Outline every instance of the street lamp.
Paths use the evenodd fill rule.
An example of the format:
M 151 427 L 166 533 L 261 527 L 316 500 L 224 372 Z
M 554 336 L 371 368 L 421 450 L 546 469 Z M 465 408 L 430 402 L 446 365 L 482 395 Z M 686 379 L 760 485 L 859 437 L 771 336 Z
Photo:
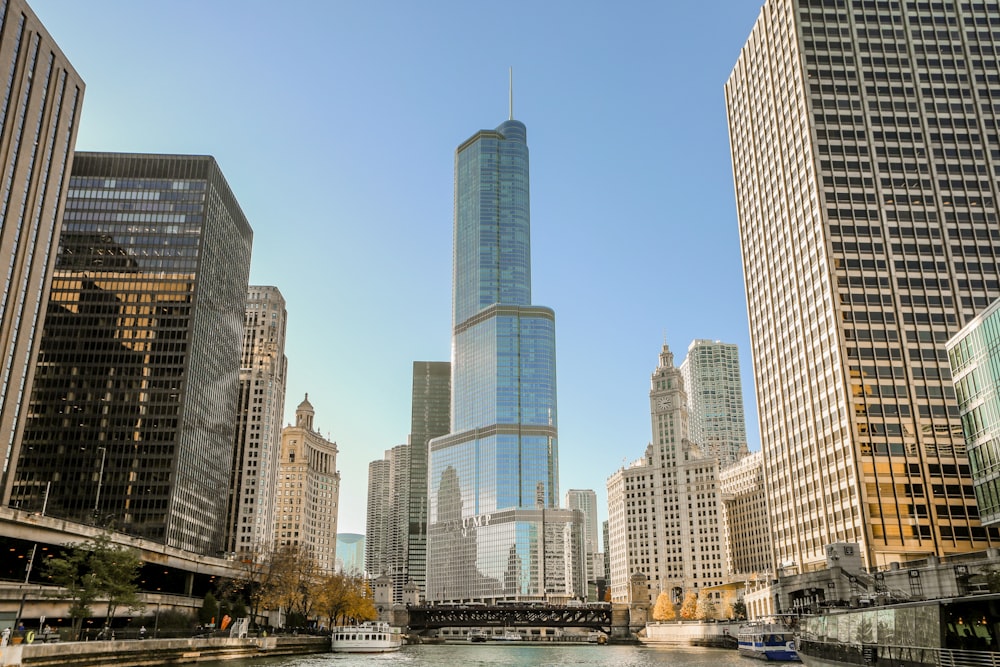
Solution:
M 106 448 L 102 446 L 97 448 L 101 451 L 101 462 L 94 506 L 94 511 L 95 523 L 98 516 L 99 508 L 98 508 L 100 497 L 106 458 Z

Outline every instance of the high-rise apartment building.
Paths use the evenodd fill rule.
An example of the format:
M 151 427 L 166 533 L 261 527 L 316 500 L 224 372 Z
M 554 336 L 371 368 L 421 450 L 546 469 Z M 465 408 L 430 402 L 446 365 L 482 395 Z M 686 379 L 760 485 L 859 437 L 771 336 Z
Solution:
M 204 156 L 77 153 L 74 161 L 48 307 L 10 502 L 25 508 L 46 508 L 47 514 L 82 522 L 93 522 L 176 547 L 213 555 L 222 550 L 239 384 L 239 361 L 252 239 L 251 229 L 214 159 Z
M 416 586 L 420 595 L 424 595 L 426 590 L 428 499 L 427 476 L 428 444 L 430 440 L 448 433 L 450 424 L 451 362 L 434 362 L 418 361 L 413 363 L 411 410 L 411 426 L 409 440 L 409 513 L 408 540 L 406 553 L 408 581 Z
M 689 439 L 700 447 L 704 455 L 718 458 L 722 468 L 732 465 L 748 452 L 738 352 L 737 345 L 698 339 L 691 342 L 686 356 L 680 367 L 687 396 Z
M 226 524 L 225 550 L 229 552 L 258 551 L 268 545 L 273 537 L 274 499 L 281 448 L 281 434 L 286 382 L 287 362 L 284 352 L 287 313 L 284 299 L 277 287 L 268 286 L 249 286 L 246 303 L 240 373 L 240 388 L 236 417 L 237 422 L 229 494 L 229 507 Z
M 0 477 L 5 503 L 10 502 L 11 485 L 16 467 L 32 377 L 46 311 L 45 307 L 56 256 L 55 249 L 63 212 L 84 93 L 84 83 L 24 0 L 0 0 L 0 75 L 7 83 L 0 99 L 0 215 L 0 262 L 5 281 L 0 298 L 0 448 L 2 463 Z
M 366 539 L 365 568 L 371 577 L 386 576 L 390 582 L 391 598 L 394 603 L 403 602 L 403 590 L 408 581 L 407 553 L 410 500 L 410 445 L 399 445 L 385 452 L 384 459 L 369 464 L 368 513 L 366 520 Z
M 551 559 L 556 550 L 545 539 L 556 531 L 558 492 L 555 341 L 553 310 L 531 304 L 529 181 L 529 159 L 525 124 L 510 118 L 494 130 L 481 130 L 458 147 L 455 158 L 452 376 L 450 433 L 430 441 L 428 460 L 429 507 L 427 597 L 432 601 L 542 598 L 557 585 L 559 595 L 579 596 L 580 590 L 565 590 L 565 577 L 556 581 Z
M 1000 34 L 985 27 L 1000 20 L 995 3 L 823 2 L 816 0 L 767 0 L 725 87 L 758 405 L 777 565 L 786 573 L 825 567 L 825 544 L 859 543 L 867 566 L 982 549 L 997 544 L 998 532 L 980 524 L 944 342 L 1000 294 L 997 211 L 1000 158 L 997 56 Z
M 609 514 L 609 542 L 605 547 L 610 559 L 612 601 L 630 603 L 635 592 L 630 586 L 633 575 L 644 575 L 648 591 L 643 592 L 642 599 L 656 600 L 661 592 L 667 593 L 675 604 L 679 604 L 688 592 L 700 593 L 704 588 L 727 583 L 728 575 L 720 493 L 718 487 L 719 464 L 716 458 L 706 456 L 687 436 L 687 400 L 680 371 L 674 366 L 672 353 L 665 342 L 659 356 L 659 364 L 651 376 L 650 405 L 652 439 L 642 458 L 612 474 L 607 481 Z
M 340 474 L 336 467 L 337 444 L 325 438 L 314 427 L 315 410 L 306 396 L 296 409 L 294 425 L 286 426 L 281 433 L 281 451 L 276 492 L 273 545 L 277 547 L 289 546 L 297 547 L 313 560 L 322 573 L 334 573 L 336 566 L 337 552 L 336 548 L 339 506 Z
M 385 556 L 387 550 L 386 539 L 388 532 L 390 487 L 389 489 L 391 461 L 387 458 L 369 462 L 367 494 L 366 531 L 364 562 L 365 572 L 373 578 L 383 575 Z
M 768 510 L 762 452 L 754 452 L 743 457 L 738 462 L 719 471 L 718 488 L 722 499 L 723 523 L 725 528 L 727 565 L 732 576 L 746 579 L 769 573 L 768 581 L 773 577 L 774 569 L 771 538 L 771 518 Z

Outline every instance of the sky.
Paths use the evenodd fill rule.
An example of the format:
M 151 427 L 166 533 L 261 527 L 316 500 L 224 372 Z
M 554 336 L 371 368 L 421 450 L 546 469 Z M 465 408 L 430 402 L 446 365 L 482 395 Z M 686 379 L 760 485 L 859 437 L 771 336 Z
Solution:
M 738 344 L 750 449 L 760 448 L 723 86 L 763 4 L 758 0 L 509 1 L 494 4 L 475 0 L 170 0 L 29 0 L 30 5 L 87 84 L 77 150 L 214 155 L 255 233 L 250 284 L 278 286 L 287 301 L 287 424 L 307 391 L 319 432 L 337 443 L 341 485 L 339 531 L 364 533 L 368 464 L 408 438 L 413 361 L 450 359 L 454 150 L 475 132 L 496 127 L 508 117 L 508 68 L 513 68 L 513 116 L 527 125 L 530 162 L 533 303 L 556 311 L 560 491 L 594 488 L 606 519 L 606 478 L 642 455 L 651 437 L 649 382 L 665 340 L 679 365 L 694 338 Z

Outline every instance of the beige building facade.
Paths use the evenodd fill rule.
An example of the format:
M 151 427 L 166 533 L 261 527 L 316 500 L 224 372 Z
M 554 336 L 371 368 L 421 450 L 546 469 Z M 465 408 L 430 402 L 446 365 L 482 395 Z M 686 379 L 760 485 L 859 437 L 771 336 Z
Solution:
M 281 451 L 275 500 L 274 545 L 279 548 L 283 546 L 297 546 L 312 557 L 322 573 L 334 573 L 336 564 L 336 539 L 338 522 L 340 474 L 336 467 L 337 445 L 323 437 L 314 427 L 315 412 L 306 395 L 305 400 L 297 407 L 295 425 L 285 427 L 282 432 Z
M 767 0 L 725 87 L 758 407 L 776 564 L 787 574 L 824 568 L 826 544 L 858 543 L 867 567 L 980 550 L 996 544 L 1000 533 L 980 523 L 944 342 L 1000 294 L 996 178 L 1000 165 L 997 53 L 1000 33 L 979 28 L 998 19 L 995 8 L 978 3 L 820 3 L 801 0 Z
M 727 563 L 730 572 L 734 578 L 743 579 L 771 578 L 775 570 L 772 556 L 771 521 L 768 510 L 762 452 L 753 452 L 719 472 L 718 486 L 722 499 L 723 523 L 725 527 Z
M 65 204 L 85 88 L 84 82 L 24 0 L 0 0 L 0 76 L 8 83 L 0 101 L 0 182 L 7 184 L 0 193 L 0 262 L 5 276 L 0 305 L 0 452 L 3 458 L 3 502 L 9 504 L 27 403 L 32 389 L 32 370 L 35 365 L 57 251 L 57 243 Z
M 253 551 L 269 543 L 273 536 L 274 504 L 279 462 L 281 455 L 281 433 L 287 374 L 287 359 L 284 353 L 287 313 L 284 299 L 277 287 L 252 285 L 248 288 L 240 371 L 240 387 L 225 549 L 230 552 Z

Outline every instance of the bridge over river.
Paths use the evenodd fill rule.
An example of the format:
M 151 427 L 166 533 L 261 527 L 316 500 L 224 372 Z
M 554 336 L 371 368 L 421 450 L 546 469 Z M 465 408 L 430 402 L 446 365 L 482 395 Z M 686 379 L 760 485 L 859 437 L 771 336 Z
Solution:
M 562 628 L 571 627 L 588 628 L 610 633 L 612 626 L 612 609 L 608 606 L 585 606 L 575 607 L 526 604 L 491 606 L 449 605 L 412 605 L 408 607 L 410 629 L 417 632 L 442 628 L 463 627 L 555 627 Z

